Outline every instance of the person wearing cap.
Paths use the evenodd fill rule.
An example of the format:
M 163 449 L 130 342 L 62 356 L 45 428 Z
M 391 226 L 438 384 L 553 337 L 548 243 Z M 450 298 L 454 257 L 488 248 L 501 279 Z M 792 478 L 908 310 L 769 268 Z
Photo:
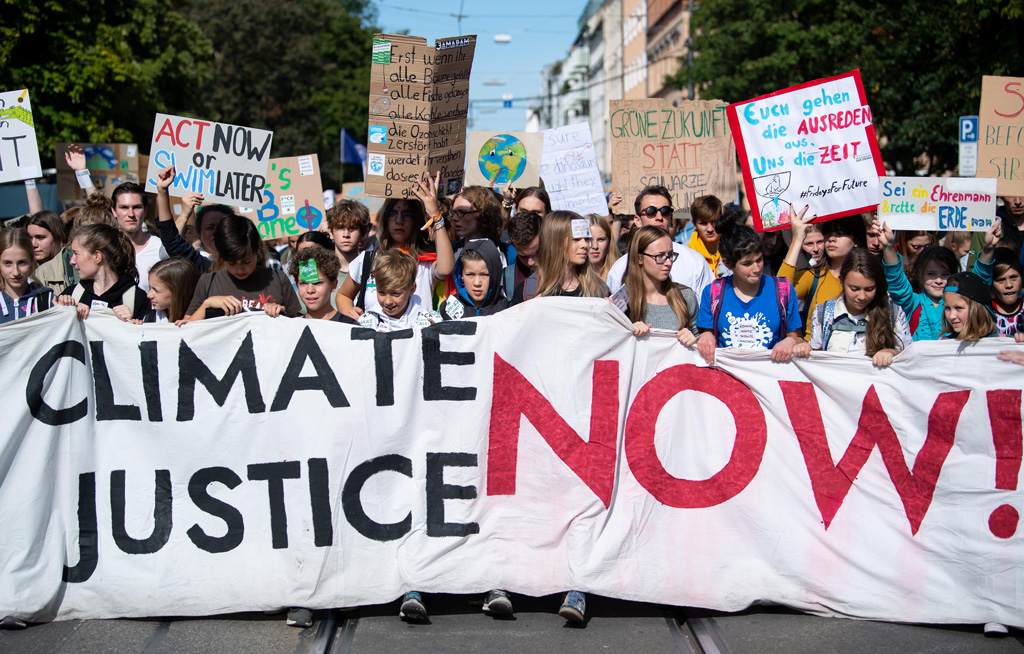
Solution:
M 960 272 L 948 278 L 944 292 L 943 331 L 939 339 L 954 339 L 960 341 L 975 341 L 986 337 L 999 336 L 989 303 L 991 299 L 990 285 L 978 275 L 970 272 Z

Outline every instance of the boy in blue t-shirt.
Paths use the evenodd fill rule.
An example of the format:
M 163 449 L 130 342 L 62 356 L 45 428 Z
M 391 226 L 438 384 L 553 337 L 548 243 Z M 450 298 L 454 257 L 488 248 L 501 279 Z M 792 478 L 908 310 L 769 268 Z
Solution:
M 737 221 L 738 215 L 734 212 L 728 212 L 717 221 L 715 228 L 720 235 L 719 248 L 723 263 L 732 272 L 731 276 L 719 278 L 702 291 L 699 315 L 696 325 L 702 332 L 696 345 L 698 350 L 709 364 L 714 362 L 715 347 L 732 347 L 748 349 L 771 349 L 774 361 L 790 361 L 794 346 L 803 342 L 800 333 L 802 326 L 796 294 L 786 279 L 763 274 L 764 262 L 760 241 L 752 228 Z

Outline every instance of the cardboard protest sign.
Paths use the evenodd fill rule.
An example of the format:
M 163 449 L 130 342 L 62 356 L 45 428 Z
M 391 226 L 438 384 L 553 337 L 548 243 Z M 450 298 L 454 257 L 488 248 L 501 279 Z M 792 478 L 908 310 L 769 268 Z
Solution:
M 739 155 L 745 187 L 756 230 L 767 231 L 787 228 L 792 214 L 809 204 L 818 222 L 873 210 L 878 202 L 878 178 L 885 173 L 859 71 L 855 70 L 842 75 L 810 82 L 729 106 L 727 111 Z
M 980 134 L 976 177 L 993 177 L 998 180 L 998 195 L 1003 196 L 1024 196 L 1024 77 L 1013 77 L 983 76 L 982 91 L 979 116 Z
M 297 235 L 307 231 L 320 229 L 324 222 L 325 205 L 317 154 L 271 159 L 267 181 L 262 190 L 265 203 L 254 212 L 246 215 L 256 223 L 262 239 L 273 239 Z
M 94 144 L 80 143 L 93 184 L 97 189 L 109 196 L 112 189 L 124 182 L 139 182 L 140 163 L 137 144 L 112 143 Z M 54 148 L 58 199 L 72 201 L 85 199 L 84 192 L 79 186 L 74 172 L 66 161 L 65 156 L 69 143 L 57 143 Z
M 357 183 L 346 183 L 342 185 L 341 193 L 336 197 L 336 201 L 345 200 L 350 200 L 358 202 L 366 206 L 370 215 L 371 222 L 376 223 L 376 217 L 385 202 L 383 197 L 366 195 L 364 182 Z
M 12 91 L 0 92 L 0 183 L 30 179 L 35 179 L 41 176 L 41 166 L 34 126 L 34 121 L 28 89 Z
M 584 215 L 590 213 L 606 215 L 608 211 L 602 182 L 594 149 L 589 123 L 585 122 L 548 129 L 543 132 L 544 142 L 540 173 L 551 200 L 552 208 L 556 210 L 569 210 Z
M 663 185 L 672 195 L 674 208 L 687 211 L 695 198 L 712 193 L 727 203 L 736 197 L 735 153 L 723 101 L 685 101 L 676 106 L 663 99 L 644 99 L 639 100 L 613 100 L 610 104 L 610 120 L 612 189 L 622 195 L 624 206 L 631 207 L 637 194 L 646 186 Z
M 428 47 L 424 38 L 404 35 L 378 34 L 374 36 L 369 97 L 369 120 L 365 188 L 369 195 L 388 197 L 412 197 L 412 181 L 428 171 L 432 177 L 440 173 L 440 194 L 455 194 L 462 188 L 466 148 L 465 144 L 470 74 L 475 47 L 475 35 L 437 40 L 434 47 Z
M 879 181 L 878 218 L 894 230 L 963 231 L 985 231 L 991 227 L 996 214 L 996 180 L 991 178 L 915 177 L 881 177 Z
M 541 133 L 479 131 L 469 132 L 467 143 L 465 186 L 506 186 L 510 184 L 515 188 L 523 188 L 539 185 L 544 139 Z
M 156 114 L 145 187 L 147 192 L 155 192 L 157 175 L 161 169 L 171 166 L 177 168 L 170 194 L 179 197 L 189 191 L 203 193 L 207 202 L 218 202 L 232 206 L 258 208 L 265 203 L 262 191 L 267 179 L 273 132 L 265 130 L 163 114 Z

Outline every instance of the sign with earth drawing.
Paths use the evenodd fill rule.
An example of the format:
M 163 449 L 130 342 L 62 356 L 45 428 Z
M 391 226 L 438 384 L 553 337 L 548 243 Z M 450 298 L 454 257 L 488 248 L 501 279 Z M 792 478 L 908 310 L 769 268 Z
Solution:
M 473 131 L 469 133 L 467 141 L 466 172 L 466 185 L 493 186 L 505 187 L 509 185 L 518 189 L 539 185 L 543 148 L 543 133 Z

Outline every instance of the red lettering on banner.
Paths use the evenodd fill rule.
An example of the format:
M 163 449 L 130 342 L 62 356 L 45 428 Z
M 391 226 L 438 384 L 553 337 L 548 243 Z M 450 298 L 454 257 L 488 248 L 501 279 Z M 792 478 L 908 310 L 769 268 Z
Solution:
M 808 472 L 816 502 L 827 530 L 858 474 L 877 445 L 888 473 L 900 497 L 913 534 L 917 533 L 931 503 L 937 479 L 953 444 L 957 425 L 971 391 L 946 392 L 939 395 L 930 411 L 926 439 L 915 460 L 912 472 L 908 469 L 901 445 L 872 384 L 865 395 L 856 434 L 837 465 L 833 462 L 814 387 L 810 382 L 780 382 L 791 423 L 798 439 Z
M 657 374 L 642 387 L 630 407 L 625 430 L 625 452 L 631 471 L 641 485 L 662 504 L 678 508 L 707 508 L 723 503 L 741 492 L 752 480 L 759 469 L 766 445 L 767 431 L 763 410 L 751 390 L 742 382 L 722 371 L 687 364 L 674 366 Z M 736 436 L 730 460 L 721 470 L 706 480 L 689 480 L 676 478 L 666 471 L 655 449 L 655 428 L 658 417 L 667 402 L 686 389 L 704 393 L 722 401 L 731 412 L 736 426 Z
M 996 454 L 996 466 L 995 485 L 997 489 L 1016 490 L 1024 451 L 1021 407 L 1022 397 L 1022 390 L 989 390 L 986 395 L 990 422 Z M 1015 535 L 1019 520 L 1019 512 L 1011 505 L 1003 504 L 990 514 L 989 525 L 990 531 L 999 538 L 1007 539 Z
M 154 143 L 159 143 L 162 136 L 166 135 L 171 138 L 172 145 L 177 146 L 173 128 L 170 119 L 165 119 L 165 121 L 158 132 L 156 138 L 154 139 Z
M 607 508 L 610 503 L 614 484 L 619 403 L 618 396 L 618 361 L 594 361 L 589 441 L 585 441 L 558 413 L 551 404 L 518 370 L 495 354 L 494 358 L 493 397 L 502 401 L 492 403 L 487 463 L 487 495 L 515 495 L 520 416 L 525 416 L 561 460 L 596 494 Z

